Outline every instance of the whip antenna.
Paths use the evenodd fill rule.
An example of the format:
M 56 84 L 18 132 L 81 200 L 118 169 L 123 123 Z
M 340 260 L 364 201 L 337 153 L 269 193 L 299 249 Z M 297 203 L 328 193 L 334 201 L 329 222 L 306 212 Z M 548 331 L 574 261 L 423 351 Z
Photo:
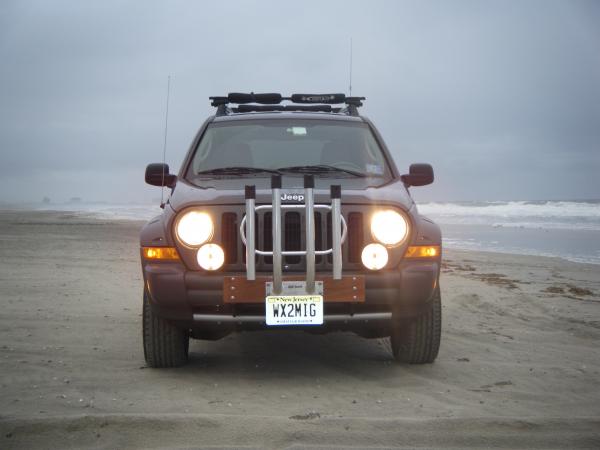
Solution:
M 166 107 L 165 124 L 164 132 L 163 155 L 163 166 L 161 186 L 161 208 L 164 207 L 164 190 L 165 170 L 164 165 L 166 162 L 166 152 L 167 142 L 168 122 L 169 104 L 170 88 L 170 75 L 168 76 L 167 91 Z
M 349 95 L 351 98 L 352 94 L 352 59 L 353 53 L 352 36 L 350 39 L 350 51 L 349 70 Z

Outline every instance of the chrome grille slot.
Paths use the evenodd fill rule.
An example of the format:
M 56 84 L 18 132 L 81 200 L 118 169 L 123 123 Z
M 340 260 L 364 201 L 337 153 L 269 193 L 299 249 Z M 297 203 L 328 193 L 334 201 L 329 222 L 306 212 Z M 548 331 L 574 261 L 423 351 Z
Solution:
M 239 239 L 237 232 L 237 228 L 236 230 L 236 234 L 234 237 L 236 240 L 241 246 L 241 261 L 244 265 L 246 262 L 246 249 L 244 244 Z M 258 227 L 256 227 L 255 230 L 255 242 L 260 242 L 259 240 L 259 236 Z M 258 214 L 255 214 L 255 223 L 258 224 Z M 234 261 L 233 262 L 233 259 L 231 264 L 239 263 L 239 258 Z M 256 255 L 255 258 L 255 262 L 258 263 L 258 255 Z
M 327 231 L 326 229 L 327 234 L 326 239 L 326 247 L 331 249 L 332 245 L 332 231 L 331 216 L 331 212 L 328 212 L 326 216 L 327 216 L 326 223 Z M 331 265 L 333 261 L 333 257 L 330 253 L 328 256 L 327 254 L 327 263 Z
M 324 237 L 322 233 L 323 228 L 322 219 L 323 215 L 319 212 L 315 212 L 315 250 L 318 251 L 324 250 L 326 248 L 324 244 Z M 323 255 L 316 255 L 315 262 L 317 265 L 322 264 L 323 260 Z
M 272 212 L 265 212 L 262 216 L 262 220 L 258 223 L 261 223 L 263 231 L 263 240 L 262 245 L 260 248 L 266 251 L 272 251 L 273 248 L 272 243 Z M 263 260 L 264 264 L 268 265 L 272 265 L 273 261 L 272 256 L 263 256 Z
M 284 215 L 284 231 L 283 238 L 284 242 L 283 247 L 284 251 L 290 251 L 301 250 L 303 246 L 302 225 L 301 216 L 299 212 L 286 212 Z M 298 264 L 301 260 L 301 256 L 284 256 L 284 264 Z
M 222 242 L 225 255 L 225 260 L 224 264 L 234 264 L 238 262 L 238 229 L 237 214 L 233 212 L 226 212 L 222 214 L 221 221 L 221 242 Z
M 364 234 L 363 225 L 363 215 L 359 212 L 352 212 L 348 214 L 348 229 L 347 260 L 351 263 L 359 263 L 361 259 L 361 254 L 363 246 L 363 238 Z

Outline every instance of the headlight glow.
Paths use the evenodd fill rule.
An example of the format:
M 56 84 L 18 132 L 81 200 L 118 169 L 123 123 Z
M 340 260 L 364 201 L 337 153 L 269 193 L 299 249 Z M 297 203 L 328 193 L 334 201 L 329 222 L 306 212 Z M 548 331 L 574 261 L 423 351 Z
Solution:
M 397 212 L 392 210 L 383 210 L 377 212 L 372 216 L 371 223 L 371 233 L 376 240 L 387 246 L 395 246 L 402 242 L 408 235 L 408 224 L 404 216 Z
M 210 243 L 202 246 L 198 251 L 197 256 L 197 260 L 200 266 L 204 269 L 210 271 L 217 270 L 223 265 L 224 261 L 224 253 L 222 249 L 219 245 Z
M 207 241 L 212 237 L 214 229 L 213 223 L 210 215 L 204 212 L 193 211 L 189 211 L 182 216 L 177 223 L 176 228 L 176 232 L 179 239 L 185 244 L 189 246 L 197 246 L 202 244 Z
M 371 270 L 378 270 L 382 268 L 387 264 L 388 260 L 388 252 L 386 248 L 382 245 L 377 243 L 372 243 L 365 246 L 362 252 L 361 257 L 363 265 L 367 268 Z

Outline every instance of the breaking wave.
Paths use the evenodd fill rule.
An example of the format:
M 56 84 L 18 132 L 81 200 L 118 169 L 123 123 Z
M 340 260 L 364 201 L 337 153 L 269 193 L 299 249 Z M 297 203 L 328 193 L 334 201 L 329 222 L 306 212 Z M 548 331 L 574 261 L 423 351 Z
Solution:
M 419 211 L 442 224 L 488 225 L 498 227 L 508 227 L 577 230 L 600 230 L 600 200 L 592 201 L 519 201 L 497 202 L 459 202 L 447 203 L 437 202 L 425 203 L 418 205 Z
M 97 203 L 85 203 L 73 203 L 38 205 L 34 208 L 40 210 L 47 210 L 71 212 L 83 217 L 89 217 L 107 220 L 123 220 L 146 221 L 160 214 L 163 210 L 156 204 L 119 204 Z

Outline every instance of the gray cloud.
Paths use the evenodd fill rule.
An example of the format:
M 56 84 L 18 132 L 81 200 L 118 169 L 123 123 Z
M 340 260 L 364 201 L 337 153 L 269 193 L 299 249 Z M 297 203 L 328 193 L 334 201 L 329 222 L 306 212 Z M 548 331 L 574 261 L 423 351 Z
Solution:
M 600 170 L 600 7 L 593 1 L 458 2 L 229 2 L 209 3 L 184 2 L 128 4 L 124 2 L 17 2 L 0 5 L 0 162 L 3 168 L 1 200 L 39 200 L 44 194 L 60 200 L 77 195 L 90 199 L 133 201 L 157 196 L 156 190 L 143 185 L 144 164 L 161 159 L 167 74 L 172 76 L 168 148 L 168 162 L 177 167 L 200 123 L 212 112 L 206 97 L 231 91 L 347 91 L 349 39 L 354 41 L 353 93 L 368 96 L 363 112 L 375 121 L 402 168 L 415 161 L 430 161 L 436 169 L 437 182 L 431 187 L 414 190 L 419 199 L 600 198 L 596 175 Z

